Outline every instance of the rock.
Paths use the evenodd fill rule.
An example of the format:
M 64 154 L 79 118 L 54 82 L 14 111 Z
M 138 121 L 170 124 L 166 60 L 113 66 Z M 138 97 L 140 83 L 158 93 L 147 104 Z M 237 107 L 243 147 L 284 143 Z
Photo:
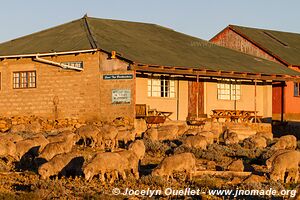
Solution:
M 229 172 L 230 171 L 243 172 L 244 170 L 244 165 L 242 160 L 235 160 L 237 161 L 233 161 L 228 167 Z
M 12 121 L 8 119 L 0 119 L 0 132 L 4 132 L 8 131 L 11 127 L 12 125 Z
M 249 183 L 247 184 L 252 183 L 263 183 L 267 182 L 267 181 L 266 177 L 253 174 L 250 175 L 250 176 L 243 181 L 243 183 Z

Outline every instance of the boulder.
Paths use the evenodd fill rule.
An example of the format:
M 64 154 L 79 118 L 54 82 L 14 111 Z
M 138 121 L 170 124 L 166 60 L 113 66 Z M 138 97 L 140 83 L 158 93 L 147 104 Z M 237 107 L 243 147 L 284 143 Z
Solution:
M 230 171 L 243 172 L 244 170 L 244 165 L 242 160 L 237 160 L 233 161 L 230 165 L 229 163 L 228 170 Z

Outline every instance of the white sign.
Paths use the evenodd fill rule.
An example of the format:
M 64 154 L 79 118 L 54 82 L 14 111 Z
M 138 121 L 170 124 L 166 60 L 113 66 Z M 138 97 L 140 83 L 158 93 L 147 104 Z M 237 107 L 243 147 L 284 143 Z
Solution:
M 118 89 L 116 90 L 112 90 L 112 104 L 130 104 L 131 102 L 131 90 L 129 89 Z

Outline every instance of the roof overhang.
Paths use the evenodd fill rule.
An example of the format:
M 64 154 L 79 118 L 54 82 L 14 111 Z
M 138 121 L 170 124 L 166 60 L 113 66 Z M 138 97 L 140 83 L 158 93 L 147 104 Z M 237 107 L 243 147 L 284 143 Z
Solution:
M 71 54 L 88 53 L 90 53 L 98 51 L 98 49 L 87 49 L 85 50 L 68 51 L 60 52 L 43 53 L 26 54 L 16 55 L 12 55 L 0 56 L 0 61 L 5 59 L 22 58 L 30 58 L 38 56 L 40 57 L 49 56 L 66 55 Z
M 245 79 L 253 80 L 276 81 L 300 81 L 300 76 L 281 75 L 277 74 L 273 74 L 251 73 L 246 72 L 226 71 L 220 71 L 222 70 L 217 71 L 203 68 L 179 67 L 169 66 L 149 65 L 141 64 L 134 64 L 134 70 L 137 72 L 144 73 L 148 72 L 152 73 L 165 74 L 173 75 L 192 76 L 197 76 L 222 78 Z

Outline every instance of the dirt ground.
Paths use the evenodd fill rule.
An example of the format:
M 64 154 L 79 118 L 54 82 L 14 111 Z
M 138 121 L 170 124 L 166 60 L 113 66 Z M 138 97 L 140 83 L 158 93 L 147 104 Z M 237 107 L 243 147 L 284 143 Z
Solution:
M 87 182 L 83 176 L 75 177 L 53 177 L 47 180 L 41 180 L 35 169 L 31 164 L 32 158 L 22 161 L 26 163 L 10 163 L 10 160 L 2 159 L 1 164 L 2 171 L 0 174 L 0 199 L 100 199 L 232 199 L 232 196 L 220 197 L 207 195 L 209 189 L 264 189 L 272 188 L 277 190 L 288 189 L 292 190 L 296 188 L 298 184 L 288 184 L 284 185 L 280 183 L 268 180 L 268 174 L 264 162 L 267 155 L 268 149 L 245 149 L 239 144 L 227 146 L 219 144 L 213 144 L 209 146 L 207 150 L 202 150 L 182 147 L 179 141 L 174 141 L 154 142 L 144 139 L 146 147 L 146 157 L 141 161 L 140 174 L 140 179 L 136 180 L 130 174 L 126 180 L 119 180 L 112 184 L 102 184 L 97 176 L 91 182 Z M 193 152 L 197 159 L 197 165 L 199 169 L 221 171 L 226 170 L 227 165 L 234 160 L 239 159 L 243 160 L 245 171 L 249 171 L 261 178 L 253 181 L 244 181 L 249 177 L 236 177 L 232 176 L 224 177 L 219 177 L 208 175 L 199 176 L 195 177 L 191 180 L 184 180 L 182 174 L 175 174 L 174 179 L 167 182 L 165 179 L 158 177 L 152 177 L 151 172 L 160 162 L 166 156 L 183 152 Z M 122 193 L 128 188 L 134 190 L 145 190 L 149 189 L 156 190 L 165 190 L 167 187 L 176 190 L 187 188 L 200 190 L 206 194 L 202 193 L 197 196 L 173 196 L 159 195 L 151 198 L 147 196 L 132 196 L 120 194 L 115 196 L 112 192 L 114 188 L 119 188 Z M 80 152 L 87 161 L 97 150 L 89 148 L 83 148 L 76 144 L 74 151 Z M 270 199 L 270 197 L 260 197 L 256 196 L 251 199 Z M 241 196 L 237 199 L 250 199 L 249 196 Z M 283 197 L 277 197 L 277 199 L 283 199 Z

